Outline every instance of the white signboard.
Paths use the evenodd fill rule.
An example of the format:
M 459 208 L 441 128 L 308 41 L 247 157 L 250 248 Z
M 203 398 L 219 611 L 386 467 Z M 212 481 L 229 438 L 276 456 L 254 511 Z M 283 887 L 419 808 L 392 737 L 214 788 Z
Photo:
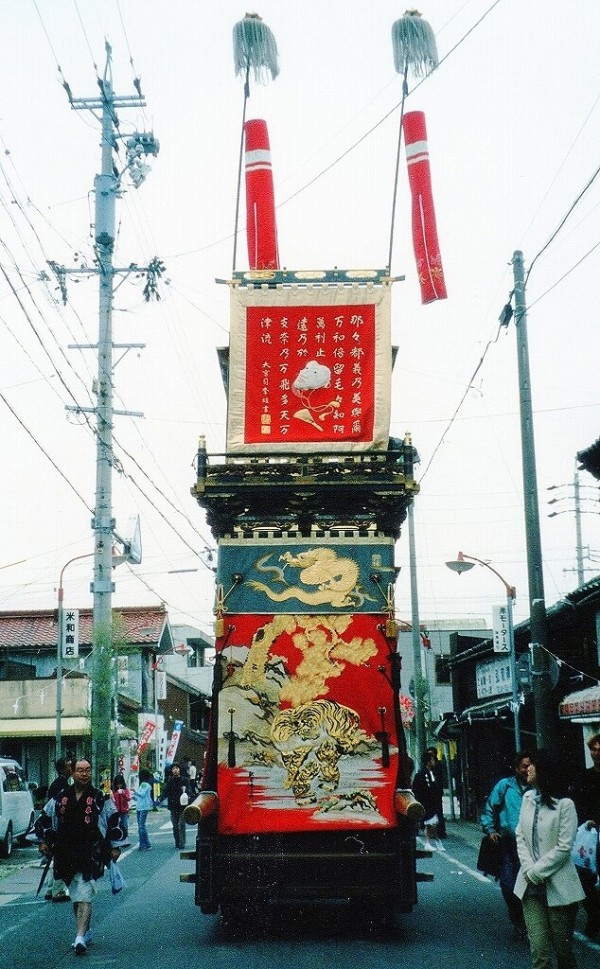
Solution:
M 510 653 L 510 644 L 508 607 L 505 603 L 504 605 L 498 605 L 493 607 L 493 648 L 495 653 Z
M 477 694 L 478 700 L 511 693 L 512 687 L 510 657 L 505 657 L 478 664 L 476 668 L 476 676 Z
M 166 672 L 156 671 L 155 674 L 155 678 L 156 700 L 165 700 L 167 697 L 167 691 Z
M 63 659 L 77 657 L 79 654 L 79 610 L 64 609 L 62 615 L 61 646 L 61 650 Z

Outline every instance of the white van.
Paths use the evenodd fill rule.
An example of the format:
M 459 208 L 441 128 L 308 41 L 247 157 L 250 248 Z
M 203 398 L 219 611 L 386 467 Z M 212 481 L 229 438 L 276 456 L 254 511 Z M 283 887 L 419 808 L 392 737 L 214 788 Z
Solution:
M 0 857 L 6 858 L 10 857 L 16 839 L 24 836 L 32 828 L 35 814 L 32 794 L 19 764 L 14 760 L 0 757 Z

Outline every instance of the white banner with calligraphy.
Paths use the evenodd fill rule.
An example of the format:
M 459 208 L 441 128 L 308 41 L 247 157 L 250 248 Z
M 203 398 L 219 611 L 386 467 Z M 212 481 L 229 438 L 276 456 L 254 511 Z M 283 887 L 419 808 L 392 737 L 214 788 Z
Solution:
M 227 441 L 228 452 L 248 450 L 273 453 L 313 451 L 360 451 L 388 447 L 391 387 L 390 285 L 384 284 L 350 284 L 328 283 L 317 285 L 281 285 L 273 287 L 232 286 Z

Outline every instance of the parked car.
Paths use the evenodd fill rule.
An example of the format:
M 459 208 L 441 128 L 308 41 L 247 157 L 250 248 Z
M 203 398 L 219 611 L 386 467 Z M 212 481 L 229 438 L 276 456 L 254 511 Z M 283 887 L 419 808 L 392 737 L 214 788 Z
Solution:
M 32 793 L 21 767 L 17 761 L 6 758 L 0 758 L 0 857 L 7 858 L 12 854 L 13 846 L 16 839 L 24 838 L 33 826 L 35 814 Z

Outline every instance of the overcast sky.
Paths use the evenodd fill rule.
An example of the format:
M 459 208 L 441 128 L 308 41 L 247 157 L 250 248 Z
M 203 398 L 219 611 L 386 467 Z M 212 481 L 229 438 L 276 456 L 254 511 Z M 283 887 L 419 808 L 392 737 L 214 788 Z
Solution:
M 68 344 L 97 341 L 97 279 L 67 276 L 67 306 L 63 306 L 47 260 L 69 267 L 92 262 L 93 178 L 100 169 L 99 124 L 90 113 L 72 111 L 61 83 L 64 78 L 75 97 L 94 96 L 105 64 L 105 37 L 112 44 L 114 91 L 134 95 L 133 77 L 140 76 L 147 107 L 119 112 L 122 133 L 152 128 L 162 147 L 145 182 L 138 190 L 124 177 L 115 265 L 144 264 L 157 255 L 168 267 L 161 302 L 144 303 L 141 279 L 128 277 L 115 297 L 114 341 L 147 344 L 122 358 L 115 370 L 115 407 L 144 412 L 145 419 L 115 418 L 116 452 L 122 471 L 114 474 L 114 511 L 118 529 L 139 512 L 144 552 L 142 566 L 116 570 L 114 606 L 166 602 L 172 620 L 212 627 L 212 576 L 197 554 L 214 540 L 190 492 L 198 434 L 206 434 L 210 453 L 224 448 L 226 404 L 215 349 L 228 343 L 228 289 L 214 281 L 231 273 L 243 84 L 234 75 L 231 32 L 247 7 L 225 0 L 5 0 L 0 11 L 5 53 L 0 63 L 0 220 L 0 421 L 5 465 L 1 495 L 0 610 L 53 607 L 60 571 L 69 559 L 92 551 L 91 514 L 95 484 L 95 442 L 85 422 L 66 413 L 64 404 L 90 405 L 95 353 L 68 349 Z M 573 482 L 576 453 L 599 437 L 598 324 L 600 178 L 585 190 L 600 160 L 600 3 L 580 0 L 568 9 L 556 0 L 432 0 L 421 9 L 436 33 L 441 66 L 421 84 L 411 78 L 407 108 L 426 112 L 437 223 L 449 299 L 422 307 L 412 254 L 408 183 L 402 154 L 392 273 L 407 277 L 393 286 L 392 335 L 399 352 L 393 377 L 392 435 L 411 432 L 420 456 L 421 493 L 414 505 L 421 619 L 491 618 L 492 605 L 504 599 L 500 581 L 481 567 L 459 579 L 443 565 L 460 550 L 490 562 L 517 589 L 516 622 L 528 616 L 515 325 L 499 333 L 498 317 L 512 289 L 511 255 L 522 248 L 527 270 L 581 194 L 567 222 L 534 264 L 526 289 L 546 599 L 548 606 L 577 585 L 572 487 L 546 491 Z M 281 74 L 271 85 L 252 85 L 248 116 L 265 118 L 270 130 L 282 265 L 291 268 L 382 268 L 387 264 L 401 83 L 392 63 L 391 27 L 404 8 L 386 0 L 263 0 L 256 8 L 278 39 Z M 583 545 L 591 550 L 586 579 L 597 573 L 600 553 L 596 483 L 582 473 Z M 65 570 L 65 604 L 90 607 L 91 557 Z M 399 616 L 410 619 L 407 531 L 397 545 Z M 244 233 L 238 243 L 238 269 L 247 266 Z

